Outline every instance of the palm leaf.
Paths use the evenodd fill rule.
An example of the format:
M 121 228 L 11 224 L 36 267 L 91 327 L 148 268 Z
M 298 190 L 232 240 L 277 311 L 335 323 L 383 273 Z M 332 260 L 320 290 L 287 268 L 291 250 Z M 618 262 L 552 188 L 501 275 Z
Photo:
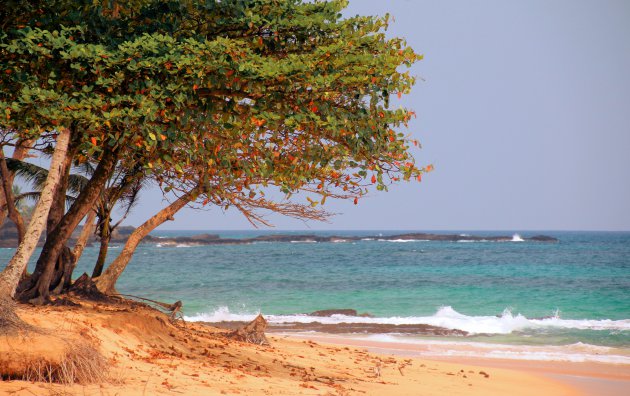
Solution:
M 30 192 L 19 194 L 14 197 L 15 204 L 18 205 L 23 202 L 28 201 L 32 203 L 37 203 L 41 196 L 41 192 L 37 191 L 32 191 L 34 192 Z M 66 195 L 66 205 L 71 206 L 74 201 L 76 200 L 76 196 Z
M 6 158 L 7 168 L 15 174 L 31 184 L 35 190 L 41 190 L 48 176 L 48 170 L 44 168 L 31 163 L 10 158 Z

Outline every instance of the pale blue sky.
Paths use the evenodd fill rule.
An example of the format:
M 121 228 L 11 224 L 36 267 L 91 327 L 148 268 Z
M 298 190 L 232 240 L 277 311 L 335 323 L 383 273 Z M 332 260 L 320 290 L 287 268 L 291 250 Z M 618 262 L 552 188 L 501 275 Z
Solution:
M 416 51 L 426 56 L 411 71 L 423 79 L 402 102 L 419 114 L 408 130 L 424 144 L 417 156 L 418 163 L 434 163 L 436 170 L 419 183 L 404 184 L 392 187 L 389 193 L 375 192 L 355 206 L 351 203 L 327 201 L 326 209 L 339 213 L 330 223 L 305 223 L 279 217 L 270 217 L 278 229 L 391 229 L 454 230 L 630 230 L 630 2 L 621 0 L 472 1 L 352 0 L 348 14 L 392 14 L 395 19 L 389 34 L 404 37 Z M 224 214 L 220 210 L 196 211 L 187 209 L 178 214 L 175 221 L 165 224 L 161 229 L 250 229 L 250 225 L 237 212 Z M 144 192 L 143 200 L 126 223 L 139 225 L 154 211 L 161 198 L 157 193 Z

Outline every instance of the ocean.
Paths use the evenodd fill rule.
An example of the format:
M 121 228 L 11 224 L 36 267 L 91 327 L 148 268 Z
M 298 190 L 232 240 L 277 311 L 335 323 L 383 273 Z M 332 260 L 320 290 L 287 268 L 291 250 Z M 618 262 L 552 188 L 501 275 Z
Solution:
M 267 234 L 305 234 L 347 236 L 363 236 L 364 240 L 348 242 L 306 243 L 269 242 L 240 245 L 170 246 L 142 244 L 117 285 L 119 292 L 167 302 L 182 301 L 186 320 L 211 322 L 251 320 L 261 312 L 271 324 L 301 324 L 296 331 L 310 331 L 308 324 L 316 322 L 338 326 L 336 333 L 343 333 L 348 324 L 377 325 L 431 325 L 464 332 L 468 335 L 428 336 L 397 330 L 358 332 L 346 336 L 369 340 L 424 345 L 427 356 L 471 356 L 538 360 L 585 361 L 630 364 L 630 232 L 518 232 L 523 237 L 543 234 L 559 238 L 557 243 L 523 241 L 517 234 L 511 242 L 458 242 L 379 240 L 379 236 L 400 234 L 404 231 L 157 231 L 153 236 L 172 237 L 208 233 L 227 238 L 244 238 Z M 99 247 L 87 247 L 74 275 L 91 272 Z M 323 317 L 307 315 L 312 312 L 327 309 L 352 309 L 370 316 L 335 315 Z M 453 231 L 473 235 L 513 235 L 509 232 Z M 0 263 L 7 262 L 14 249 L 0 249 Z M 110 262 L 122 246 L 113 245 L 108 253 Z

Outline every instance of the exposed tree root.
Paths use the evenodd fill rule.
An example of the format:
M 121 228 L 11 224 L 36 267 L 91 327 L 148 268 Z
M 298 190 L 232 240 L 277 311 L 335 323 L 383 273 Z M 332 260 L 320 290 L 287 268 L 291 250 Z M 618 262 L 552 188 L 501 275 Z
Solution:
M 70 292 L 76 295 L 89 300 L 103 302 L 110 302 L 111 298 L 105 294 L 98 290 L 93 280 L 85 273 L 78 278 L 73 282 L 69 289 Z
M 20 319 L 16 313 L 16 305 L 15 301 L 9 298 L 4 298 L 0 297 L 0 335 L 4 335 L 13 334 L 22 331 L 32 330 L 33 327 Z

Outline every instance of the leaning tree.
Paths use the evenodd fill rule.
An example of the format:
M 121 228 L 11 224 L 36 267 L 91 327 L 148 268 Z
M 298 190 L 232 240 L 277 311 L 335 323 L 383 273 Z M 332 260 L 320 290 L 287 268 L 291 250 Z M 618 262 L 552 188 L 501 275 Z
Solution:
M 385 37 L 388 18 L 340 16 L 347 1 L 249 0 L 167 2 L 144 0 L 117 1 L 111 9 L 86 0 L 45 2 L 4 33 L 0 41 L 0 87 L 1 128 L 10 128 L 31 139 L 59 131 L 69 131 L 70 141 L 64 164 L 93 161 L 98 164 L 92 177 L 67 212 L 49 224 L 51 229 L 34 272 L 21 289 L 25 298 L 47 299 L 56 270 L 63 267 L 58 261 L 72 232 L 104 191 L 105 184 L 121 161 L 130 167 L 139 166 L 166 189 L 178 192 L 177 207 L 195 201 L 239 208 L 254 220 L 257 207 L 293 213 L 284 204 L 267 200 L 262 194 L 267 186 L 275 186 L 288 196 L 301 190 L 319 196 L 308 203 L 314 206 L 330 197 L 357 199 L 372 185 L 381 191 L 394 181 L 419 177 L 425 169 L 417 168 L 409 151 L 412 141 L 396 130 L 414 115 L 406 109 L 391 109 L 390 97 L 408 92 L 415 79 L 399 69 L 420 59 L 402 39 Z M 63 180 L 55 195 L 59 199 L 64 190 Z

